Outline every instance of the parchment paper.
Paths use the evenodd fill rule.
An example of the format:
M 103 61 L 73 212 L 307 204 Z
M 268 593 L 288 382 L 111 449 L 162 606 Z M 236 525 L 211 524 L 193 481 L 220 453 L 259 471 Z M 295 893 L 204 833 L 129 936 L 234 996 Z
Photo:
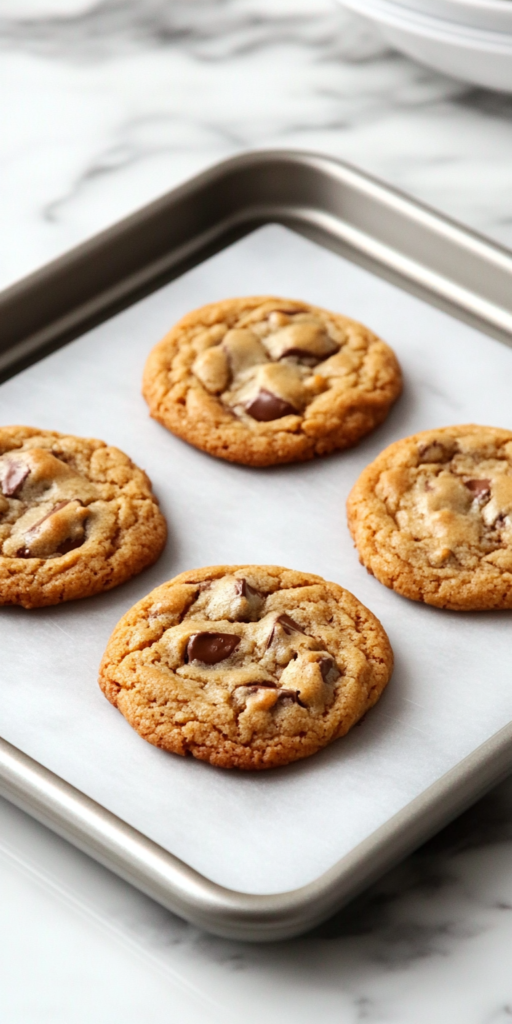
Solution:
M 346 526 L 344 504 L 348 491 L 364 466 L 389 442 L 423 428 L 471 421 L 506 427 L 512 425 L 512 351 L 358 267 L 281 227 L 268 225 L 0 387 L 0 421 L 99 437 L 120 447 L 148 471 L 169 522 L 170 540 L 157 565 L 109 594 L 44 610 L 1 609 L 0 734 L 212 879 L 233 888 L 258 893 L 289 890 L 315 878 L 511 718 L 510 613 L 448 613 L 405 601 L 380 585 L 360 567 Z M 397 655 L 395 675 L 379 704 L 350 735 L 305 762 L 261 774 L 230 772 L 161 752 L 143 741 L 101 694 L 96 681 L 98 664 L 112 628 L 127 608 L 156 585 L 188 567 L 234 562 L 276 563 L 320 574 L 349 588 L 381 618 Z M 405 372 L 405 393 L 384 425 L 354 450 L 308 464 L 260 471 L 231 465 L 196 451 L 150 420 L 139 388 L 146 353 L 181 315 L 193 307 L 228 296 L 259 293 L 304 298 L 362 320 L 394 346 Z

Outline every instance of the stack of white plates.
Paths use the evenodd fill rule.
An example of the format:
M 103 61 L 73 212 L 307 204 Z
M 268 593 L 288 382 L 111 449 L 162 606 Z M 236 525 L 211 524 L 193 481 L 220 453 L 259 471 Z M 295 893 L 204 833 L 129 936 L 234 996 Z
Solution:
M 501 91 L 512 92 L 512 0 L 340 0 L 344 5 L 379 24 L 384 37 L 394 46 L 421 62 L 462 80 Z

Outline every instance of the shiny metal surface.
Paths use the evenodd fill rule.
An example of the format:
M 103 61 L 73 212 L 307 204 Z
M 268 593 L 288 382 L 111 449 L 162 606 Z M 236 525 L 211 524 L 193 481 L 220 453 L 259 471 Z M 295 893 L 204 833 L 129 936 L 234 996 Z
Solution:
M 366 266 L 507 343 L 512 345 L 512 255 L 342 163 L 318 155 L 275 152 L 246 154 L 211 169 L 1 294 L 0 375 L 5 379 L 234 240 L 263 223 L 280 222 Z M 219 935 L 254 941 L 270 941 L 297 935 L 323 920 L 481 795 L 512 769 L 512 723 L 495 735 L 313 883 L 293 891 L 267 897 L 234 892 L 214 884 L 5 741 L 0 740 L 0 793 L 175 913 Z
M 225 162 L 205 172 L 0 294 L 0 373 L 4 378 L 79 334 L 257 226 L 269 222 L 280 222 L 361 263 L 510 343 L 512 330 L 512 254 L 350 167 L 332 159 L 309 154 L 276 151 L 249 153 Z
M 230 890 L 211 882 L 127 824 L 5 741 L 0 741 L 0 794 L 170 910 L 199 926 L 223 936 L 250 941 L 273 941 L 297 935 L 319 923 L 360 892 L 376 878 L 505 777 L 512 767 L 512 724 L 503 729 L 464 760 L 313 883 L 296 890 L 267 896 L 245 894 Z

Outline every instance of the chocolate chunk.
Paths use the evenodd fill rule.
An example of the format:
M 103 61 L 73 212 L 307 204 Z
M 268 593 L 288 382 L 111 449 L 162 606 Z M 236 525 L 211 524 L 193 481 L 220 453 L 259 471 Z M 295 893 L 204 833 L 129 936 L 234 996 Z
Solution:
M 245 579 L 241 578 L 236 580 L 235 587 L 235 591 L 236 595 L 249 599 L 256 596 L 260 597 L 261 596 L 258 591 L 249 585 Z
M 324 683 L 334 683 L 339 678 L 340 673 L 335 661 L 331 656 L 324 656 L 320 662 L 320 670 L 322 677 Z
M 85 540 L 85 531 L 82 537 L 74 539 L 70 538 L 64 541 L 57 549 L 55 553 L 61 555 L 67 554 L 70 551 L 82 546 Z M 27 558 L 33 557 L 30 547 L 26 546 L 21 548 L 16 551 L 16 557 Z
M 296 633 L 304 634 L 304 630 L 286 613 L 282 613 L 276 620 L 276 623 L 279 623 L 287 634 L 290 635 L 295 632 Z
M 297 359 L 301 362 L 311 367 L 313 367 L 327 358 L 325 355 L 317 355 L 299 348 L 290 348 L 282 353 L 282 355 L 278 358 L 282 359 L 290 357 L 293 357 Z M 333 351 L 337 351 L 336 347 Z
M 283 613 L 277 617 L 275 621 L 267 641 L 267 649 L 270 647 L 274 639 L 277 624 L 281 626 L 286 635 L 290 636 L 294 633 L 298 633 L 304 635 L 304 631 L 287 613 Z
M 234 634 L 214 632 L 201 632 L 191 636 L 188 642 L 186 650 L 186 662 L 197 660 L 209 665 L 213 665 L 229 657 L 240 643 L 240 637 Z
M 299 699 L 299 691 L 295 690 L 282 688 L 278 692 L 278 700 L 280 700 L 284 703 L 288 703 L 291 702 L 296 703 L 305 709 L 306 705 Z
M 50 454 L 65 464 L 73 463 L 73 457 L 71 453 L 67 453 L 56 449 L 51 449 Z
M 445 463 L 451 460 L 457 449 L 456 442 L 447 438 L 442 441 L 434 441 L 428 444 L 423 444 L 419 446 L 418 451 L 419 461 L 422 463 Z
M 71 503 L 72 499 L 67 499 L 59 502 L 29 529 L 25 535 L 26 545 L 17 550 L 16 557 L 29 558 L 34 556 L 31 549 L 31 543 L 37 537 L 39 530 L 43 523 L 60 510 Z M 63 555 L 76 548 L 80 547 L 85 541 L 85 531 L 82 530 L 78 536 L 66 538 L 55 551 L 55 554 Z M 83 503 L 79 502 L 80 506 Z M 73 500 L 78 501 L 78 499 Z
M 70 503 L 72 499 L 67 499 L 59 502 L 48 512 L 29 529 L 26 536 L 28 537 L 34 535 L 42 524 L 55 513 Z
M 270 680 L 262 680 L 254 683 L 247 683 L 240 685 L 233 690 L 232 699 L 234 705 L 240 709 L 249 707 L 258 712 L 262 711 L 266 712 L 271 710 L 277 702 L 279 697 L 279 692 L 275 683 Z
M 74 539 L 73 538 L 69 538 L 62 543 L 57 550 L 58 555 L 63 555 L 79 547 L 81 547 L 85 540 L 85 530 L 83 535 Z
M 30 470 L 28 466 L 22 461 L 10 460 L 2 465 L 0 472 L 0 481 L 3 494 L 8 497 L 13 497 L 21 487 L 23 483 L 29 474 Z
M 472 479 L 465 481 L 465 485 L 474 497 L 480 498 L 490 494 L 491 480 L 486 478 L 482 479 Z
M 297 411 L 290 403 L 282 399 L 265 389 L 261 389 L 257 396 L 246 407 L 246 412 L 257 421 L 264 422 L 272 421 L 288 415 L 296 415 Z

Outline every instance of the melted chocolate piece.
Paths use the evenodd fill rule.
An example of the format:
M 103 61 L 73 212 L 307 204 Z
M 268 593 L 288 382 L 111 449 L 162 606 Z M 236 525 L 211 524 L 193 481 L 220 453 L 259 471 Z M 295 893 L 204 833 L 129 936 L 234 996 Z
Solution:
M 84 529 L 84 536 L 81 538 L 72 539 L 70 538 L 64 541 L 57 550 L 57 554 L 62 555 L 66 554 L 70 551 L 82 546 L 86 538 Z
M 333 682 L 340 676 L 339 670 L 334 660 L 331 656 L 324 656 L 320 662 L 320 670 L 322 677 L 324 683 Z M 332 678 L 329 680 L 329 675 Z
M 255 694 L 259 691 L 276 691 L 276 684 L 271 681 L 260 681 L 253 683 L 244 683 L 234 689 L 232 697 L 236 705 L 240 705 L 247 701 L 249 697 Z
M 13 497 L 21 487 L 23 483 L 29 474 L 30 470 L 28 466 L 23 462 L 13 460 L 6 463 L 1 476 L 1 486 L 3 494 L 8 497 Z
M 283 688 L 278 691 L 278 699 L 285 703 L 291 702 L 296 703 L 305 709 L 306 705 L 299 699 L 299 692 L 295 690 Z
M 235 592 L 237 596 L 243 597 L 247 599 L 254 596 L 260 596 L 259 592 L 248 584 L 246 580 L 243 578 L 237 580 L 235 584 Z
M 283 628 L 286 634 L 290 635 L 294 633 L 299 633 L 305 635 L 303 630 L 296 621 L 291 618 L 287 613 L 283 613 L 276 618 L 276 623 L 279 623 Z
M 427 444 L 420 445 L 418 451 L 419 461 L 425 463 L 445 463 L 451 460 L 457 450 L 457 446 L 455 442 L 447 439 L 445 442 L 440 441 L 433 441 Z
M 288 415 L 296 415 L 297 411 L 290 403 L 282 399 L 265 389 L 261 389 L 257 396 L 246 407 L 246 412 L 254 419 L 261 422 L 266 422 L 281 418 Z
M 214 632 L 201 632 L 190 637 L 186 650 L 186 662 L 197 660 L 209 665 L 214 665 L 229 657 L 240 643 L 240 637 L 234 634 Z
M 60 461 L 66 464 L 73 464 L 73 458 L 71 454 L 60 451 L 59 450 L 51 449 L 51 454 Z
M 283 613 L 277 617 L 270 633 L 267 643 L 267 650 L 271 645 L 275 635 L 276 626 L 279 624 L 287 635 L 293 635 L 293 633 L 297 633 L 305 635 L 304 631 L 287 613 Z
M 67 499 L 59 502 L 47 513 L 28 530 L 26 536 L 33 535 L 43 523 L 55 513 L 70 503 L 71 499 Z
M 296 348 L 289 348 L 278 358 L 283 359 L 289 357 L 293 357 L 297 359 L 301 362 L 311 367 L 314 367 L 329 357 L 325 355 L 318 356 L 304 349 Z
M 82 546 L 85 541 L 85 530 L 82 538 L 74 540 L 70 538 L 63 542 L 54 554 L 62 555 L 66 554 L 70 551 Z M 24 547 L 16 550 L 16 557 L 25 558 L 29 558 L 34 557 L 29 547 Z
M 50 517 L 55 513 L 70 503 L 72 499 L 67 499 L 59 502 L 27 531 L 26 537 L 28 544 L 16 551 L 16 557 L 27 558 L 33 557 L 30 547 L 30 540 L 33 539 L 41 525 Z M 85 529 L 83 537 L 74 539 L 70 538 L 66 539 L 55 552 L 55 554 L 63 555 L 76 548 L 82 546 L 85 540 Z
M 473 496 L 478 498 L 486 496 L 490 494 L 491 483 L 491 479 L 471 479 L 466 481 L 465 480 L 465 485 Z

